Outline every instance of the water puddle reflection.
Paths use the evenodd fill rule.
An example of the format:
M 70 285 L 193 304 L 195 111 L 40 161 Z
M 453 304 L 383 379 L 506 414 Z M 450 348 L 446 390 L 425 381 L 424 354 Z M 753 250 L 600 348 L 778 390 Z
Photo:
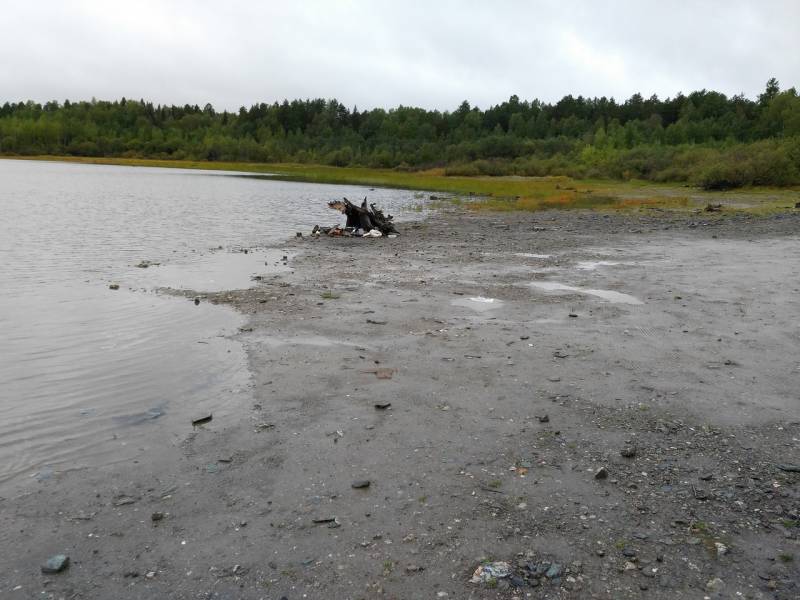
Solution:
M 479 297 L 462 298 L 451 301 L 451 305 L 470 308 L 479 312 L 483 312 L 499 308 L 503 305 L 503 301 L 493 298 Z
M 323 348 L 328 348 L 340 346 L 370 349 L 370 348 L 360 343 L 356 343 L 343 340 L 339 340 L 322 336 L 310 335 L 306 336 L 285 337 L 275 336 L 258 336 L 255 341 L 267 347 L 274 348 L 289 346 L 307 346 Z
M 593 296 L 614 303 L 620 303 L 634 305 L 641 305 L 644 303 L 634 296 L 610 290 L 593 289 L 576 287 L 567 285 L 557 282 L 533 282 L 528 285 L 547 292 L 564 293 L 575 293 Z
M 254 286 L 256 277 L 267 277 L 291 271 L 288 261 L 294 256 L 283 250 L 257 250 L 245 252 L 218 251 L 212 252 L 188 264 L 169 264 L 153 266 L 130 273 L 126 280 L 136 287 L 181 289 L 202 292 L 214 292 L 239 289 L 247 289 Z
M 623 265 L 630 264 L 621 262 L 613 261 L 599 260 L 601 261 L 582 261 L 577 263 L 576 268 L 580 270 L 595 270 L 601 267 L 606 267 Z

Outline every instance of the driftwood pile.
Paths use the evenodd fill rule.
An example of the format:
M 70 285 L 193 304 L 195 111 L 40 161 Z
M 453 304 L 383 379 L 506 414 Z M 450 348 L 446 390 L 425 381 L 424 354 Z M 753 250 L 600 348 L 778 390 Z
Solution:
M 346 223 L 344 228 L 338 226 L 329 228 L 314 227 L 312 235 L 324 234 L 332 236 L 380 237 L 398 234 L 393 222 L 393 215 L 386 215 L 373 204 L 367 204 L 366 196 L 360 206 L 353 204 L 346 198 L 329 202 L 329 208 L 337 210 L 346 215 Z

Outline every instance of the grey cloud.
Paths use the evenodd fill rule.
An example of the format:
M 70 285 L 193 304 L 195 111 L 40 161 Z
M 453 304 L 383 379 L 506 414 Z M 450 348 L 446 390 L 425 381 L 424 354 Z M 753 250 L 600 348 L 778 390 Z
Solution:
M 768 78 L 775 75 L 786 86 L 795 85 L 800 68 L 800 50 L 796 35 L 800 4 L 792 0 L 755 2 L 735 1 L 558 1 L 324 2 L 273 2 L 147 1 L 128 3 L 85 0 L 76 2 L 47 2 L 6 4 L 0 24 L 0 101 L 140 97 L 163 103 L 210 103 L 225 109 L 286 98 L 335 97 L 346 104 L 365 108 L 403 104 L 452 110 L 464 99 L 484 107 L 515 95 L 552 101 L 566 94 L 625 98 L 636 92 L 668 96 L 703 88 L 756 96 Z

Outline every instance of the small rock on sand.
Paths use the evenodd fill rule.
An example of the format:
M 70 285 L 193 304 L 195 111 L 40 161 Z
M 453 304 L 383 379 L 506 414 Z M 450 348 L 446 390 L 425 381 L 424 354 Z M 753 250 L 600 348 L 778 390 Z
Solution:
M 209 414 L 204 415 L 193 418 L 191 422 L 193 426 L 201 425 L 212 421 L 213 415 L 209 413 Z
M 62 554 L 58 554 L 49 558 L 41 568 L 42 573 L 47 574 L 51 574 L 58 573 L 66 569 L 70 565 L 70 560 L 68 556 Z

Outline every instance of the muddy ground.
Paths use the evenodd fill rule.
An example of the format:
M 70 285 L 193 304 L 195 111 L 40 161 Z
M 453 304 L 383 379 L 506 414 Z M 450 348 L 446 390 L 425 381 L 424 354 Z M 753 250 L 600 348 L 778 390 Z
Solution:
M 200 301 L 228 302 L 251 317 L 240 337 L 249 354 L 254 398 L 238 415 L 174 433 L 141 448 L 139 459 L 6 486 L 0 495 L 0 596 L 11 598 L 425 599 L 434 598 L 796 598 L 800 595 L 800 214 L 768 217 L 570 212 L 503 214 L 444 212 L 403 228 L 403 236 L 392 240 L 309 238 L 293 240 L 292 272 L 266 278 L 253 290 L 205 295 Z M 44 575 L 39 566 L 57 552 L 69 555 L 72 564 L 61 573 Z M 484 582 L 469 582 L 478 566 L 489 564 Z

